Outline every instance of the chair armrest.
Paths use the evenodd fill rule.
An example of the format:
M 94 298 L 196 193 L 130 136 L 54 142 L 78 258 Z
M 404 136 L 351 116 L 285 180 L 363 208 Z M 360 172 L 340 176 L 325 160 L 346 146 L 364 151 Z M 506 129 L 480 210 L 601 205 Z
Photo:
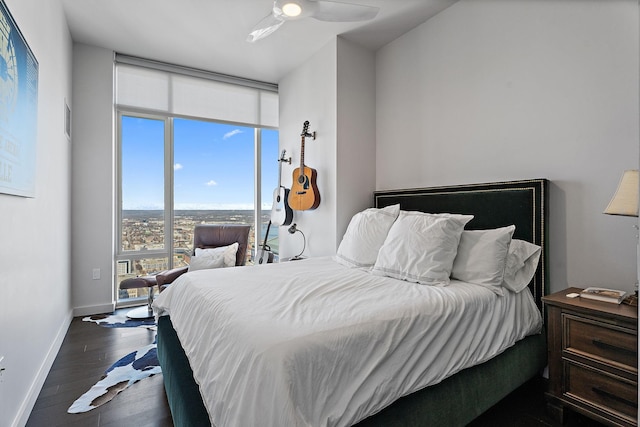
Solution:
M 155 277 L 156 277 L 157 284 L 161 292 L 164 285 L 170 284 L 177 278 L 188 271 L 188 266 L 180 267 L 158 273 Z

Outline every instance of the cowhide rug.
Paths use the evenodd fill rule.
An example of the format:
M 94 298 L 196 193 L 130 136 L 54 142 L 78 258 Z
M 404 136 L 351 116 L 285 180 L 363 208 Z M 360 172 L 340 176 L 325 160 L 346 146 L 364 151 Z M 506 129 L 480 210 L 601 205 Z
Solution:
M 141 348 L 127 355 L 116 362 L 106 370 L 102 379 L 93 386 L 70 406 L 67 413 L 80 413 L 89 411 L 113 399 L 117 394 L 138 381 L 151 376 L 161 371 L 157 357 L 157 347 L 154 339 L 154 343 Z
M 80 413 L 89 411 L 113 399 L 116 395 L 136 382 L 161 372 L 157 356 L 156 340 L 152 343 L 124 356 L 105 371 L 105 375 L 93 386 L 69 407 L 68 413 Z M 155 318 L 143 319 L 130 319 L 126 317 L 126 310 L 121 310 L 110 314 L 104 314 L 85 317 L 82 321 L 93 322 L 103 327 L 115 328 L 128 327 L 144 327 L 148 329 L 155 329 Z
M 126 311 L 121 310 L 110 314 L 102 314 L 85 317 L 81 320 L 85 321 L 97 323 L 98 325 L 111 328 L 120 327 L 138 327 L 142 326 L 146 327 L 155 326 L 155 318 L 139 319 L 131 319 L 126 316 Z

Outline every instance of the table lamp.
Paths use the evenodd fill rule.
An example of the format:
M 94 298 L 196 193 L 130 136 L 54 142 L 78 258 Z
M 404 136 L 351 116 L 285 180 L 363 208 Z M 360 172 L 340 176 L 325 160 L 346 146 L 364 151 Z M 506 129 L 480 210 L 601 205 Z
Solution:
M 638 217 L 639 195 L 639 170 L 625 170 L 613 197 L 604 211 L 604 214 L 634 217 Z M 637 251 L 636 264 L 639 257 L 640 251 L 640 247 L 637 240 Z M 638 293 L 638 283 L 636 280 L 635 289 L 636 296 Z M 636 223 L 635 227 L 637 231 L 638 226 Z M 637 234 L 635 239 L 638 239 Z
M 638 217 L 639 174 L 639 170 L 626 170 L 624 172 L 617 189 L 613 197 L 604 212 L 605 214 Z

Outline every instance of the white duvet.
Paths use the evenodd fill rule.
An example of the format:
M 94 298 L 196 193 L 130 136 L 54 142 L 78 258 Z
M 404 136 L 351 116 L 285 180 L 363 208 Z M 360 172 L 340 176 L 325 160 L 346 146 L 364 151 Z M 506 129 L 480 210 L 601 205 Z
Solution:
M 445 287 L 426 286 L 373 275 L 367 272 L 342 266 L 329 257 L 284 263 L 198 271 L 184 274 L 155 300 L 156 315 L 169 315 L 189 360 L 213 425 L 219 427 L 236 426 L 349 426 L 379 411 L 400 397 L 441 381 L 454 373 L 487 360 L 503 351 L 525 336 L 541 332 L 541 316 L 528 290 L 517 294 L 506 292 L 502 298 L 484 287 L 456 281 Z

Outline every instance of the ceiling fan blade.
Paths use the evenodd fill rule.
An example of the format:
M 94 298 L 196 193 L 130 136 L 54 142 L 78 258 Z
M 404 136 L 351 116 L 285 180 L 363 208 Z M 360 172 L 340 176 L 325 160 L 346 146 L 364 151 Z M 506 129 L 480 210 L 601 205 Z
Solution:
M 274 16 L 274 14 L 269 14 L 255 25 L 249 34 L 246 40 L 249 42 L 255 42 L 259 40 L 268 36 L 277 30 L 285 21 L 278 17 Z
M 332 22 L 350 22 L 371 20 L 376 16 L 379 10 L 378 7 L 354 4 L 337 2 L 325 0 L 318 0 L 313 2 L 316 3 L 316 9 L 313 14 L 312 17 L 318 20 Z

